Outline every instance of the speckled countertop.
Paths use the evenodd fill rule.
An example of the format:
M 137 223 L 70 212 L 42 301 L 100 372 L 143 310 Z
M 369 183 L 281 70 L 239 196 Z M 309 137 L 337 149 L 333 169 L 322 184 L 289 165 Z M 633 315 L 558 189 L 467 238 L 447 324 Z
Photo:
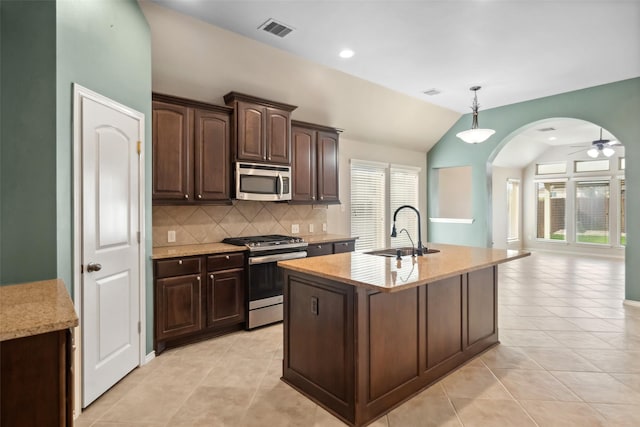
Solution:
M 241 252 L 247 249 L 243 246 L 238 246 L 222 243 L 209 243 L 205 244 L 198 244 L 177 246 L 155 247 L 153 249 L 152 259 L 161 259 L 179 257 L 205 255 L 210 254 L 230 252 Z M 347 236 L 334 234 L 317 234 L 315 235 L 301 235 L 301 237 L 310 244 L 325 243 L 355 239 L 355 238 Z
M 314 234 L 310 235 L 300 235 L 304 240 L 310 244 L 329 243 L 337 242 L 341 241 L 358 239 L 356 237 L 352 237 L 344 235 L 334 234 Z
M 36 335 L 78 326 L 78 320 L 73 304 L 62 279 L 54 279 L 15 285 L 0 286 L 0 341 Z
M 239 246 L 222 243 L 209 243 L 207 244 L 199 244 L 164 247 L 154 247 L 153 250 L 152 259 L 161 259 L 179 257 L 203 255 L 230 252 L 241 252 L 247 249 L 243 246 Z
M 530 255 L 530 253 L 523 251 L 490 249 L 440 244 L 428 244 L 429 249 L 438 249 L 440 252 L 417 257 L 404 256 L 399 263 L 395 258 L 354 252 L 284 261 L 279 261 L 278 265 L 287 269 L 370 289 L 386 292 L 392 292 L 412 288 L 467 272 L 481 269 Z

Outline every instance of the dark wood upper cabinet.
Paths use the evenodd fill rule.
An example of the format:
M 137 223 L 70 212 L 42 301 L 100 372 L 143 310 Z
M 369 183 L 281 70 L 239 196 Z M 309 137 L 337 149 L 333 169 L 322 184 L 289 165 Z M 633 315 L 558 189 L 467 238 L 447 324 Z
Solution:
M 196 200 L 210 201 L 215 200 L 230 200 L 230 179 L 231 175 L 230 168 L 230 118 L 228 114 L 206 110 L 196 109 L 195 114 L 195 194 Z
M 153 203 L 191 203 L 195 202 L 230 203 L 231 165 L 230 147 L 231 139 L 231 121 L 232 109 L 161 94 L 153 94 Z
M 192 193 L 192 165 L 191 110 L 185 106 L 153 101 L 153 128 L 152 132 L 153 170 L 153 190 L 152 195 L 153 199 L 177 200 L 188 199 Z
M 235 92 L 231 92 L 224 96 L 225 103 L 234 108 L 235 112 L 235 160 L 263 163 L 291 164 L 291 112 L 297 107 L 290 105 L 271 101 Z
M 292 174 L 292 202 L 305 203 L 339 203 L 339 191 L 338 182 L 339 176 L 338 153 L 338 130 L 323 126 L 300 122 L 292 121 L 292 151 L 293 155 Z

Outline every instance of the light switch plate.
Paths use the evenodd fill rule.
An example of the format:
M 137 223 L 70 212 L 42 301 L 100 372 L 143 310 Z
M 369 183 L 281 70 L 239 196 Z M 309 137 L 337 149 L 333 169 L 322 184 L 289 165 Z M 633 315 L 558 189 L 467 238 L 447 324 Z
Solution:
M 314 231 L 314 224 L 309 224 L 308 229 L 309 233 L 313 233 Z
M 291 232 L 295 234 L 299 233 L 299 224 L 292 224 L 291 228 Z
M 168 231 L 167 240 L 170 244 L 171 243 L 176 241 L 176 234 L 175 230 L 170 230 Z
M 322 231 L 325 232 L 327 231 L 327 225 L 328 224 L 324 223 L 322 225 Z

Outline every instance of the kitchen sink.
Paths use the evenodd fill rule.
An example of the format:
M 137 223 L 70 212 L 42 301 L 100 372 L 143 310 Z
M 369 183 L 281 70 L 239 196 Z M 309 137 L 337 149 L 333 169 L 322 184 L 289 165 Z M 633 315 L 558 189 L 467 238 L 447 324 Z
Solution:
M 414 249 L 411 247 L 402 247 L 400 248 L 389 248 L 365 252 L 365 254 L 369 254 L 374 255 L 390 257 L 396 257 L 399 250 L 401 256 L 408 256 L 412 255 Z M 434 249 L 427 249 L 424 254 L 425 255 L 440 252 L 440 250 Z

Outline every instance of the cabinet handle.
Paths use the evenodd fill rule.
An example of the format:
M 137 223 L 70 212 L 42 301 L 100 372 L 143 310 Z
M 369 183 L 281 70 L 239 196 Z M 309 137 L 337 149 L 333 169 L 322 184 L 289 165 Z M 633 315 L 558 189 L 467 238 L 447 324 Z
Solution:
M 184 197 L 185 199 L 189 199 L 189 195 L 187 194 L 185 194 Z
M 271 160 L 271 156 L 268 156 L 268 160 Z
M 322 245 L 317 245 L 317 248 L 320 249 L 322 248 Z
M 210 279 L 214 280 L 212 279 L 214 279 L 214 275 L 212 274 L 210 274 Z
M 315 196 L 312 196 L 311 199 L 314 200 L 315 200 Z
M 181 265 L 183 264 L 183 261 L 182 260 L 178 260 L 178 264 Z
M 199 275 L 197 278 L 197 281 L 200 281 L 201 279 L 201 278 Z
M 229 260 L 230 258 L 229 254 L 228 256 L 227 254 L 225 257 L 226 260 Z
M 202 195 L 200 194 L 198 194 L 197 197 L 198 199 L 202 199 Z
M 322 200 L 323 200 L 323 196 L 320 196 L 319 199 Z

